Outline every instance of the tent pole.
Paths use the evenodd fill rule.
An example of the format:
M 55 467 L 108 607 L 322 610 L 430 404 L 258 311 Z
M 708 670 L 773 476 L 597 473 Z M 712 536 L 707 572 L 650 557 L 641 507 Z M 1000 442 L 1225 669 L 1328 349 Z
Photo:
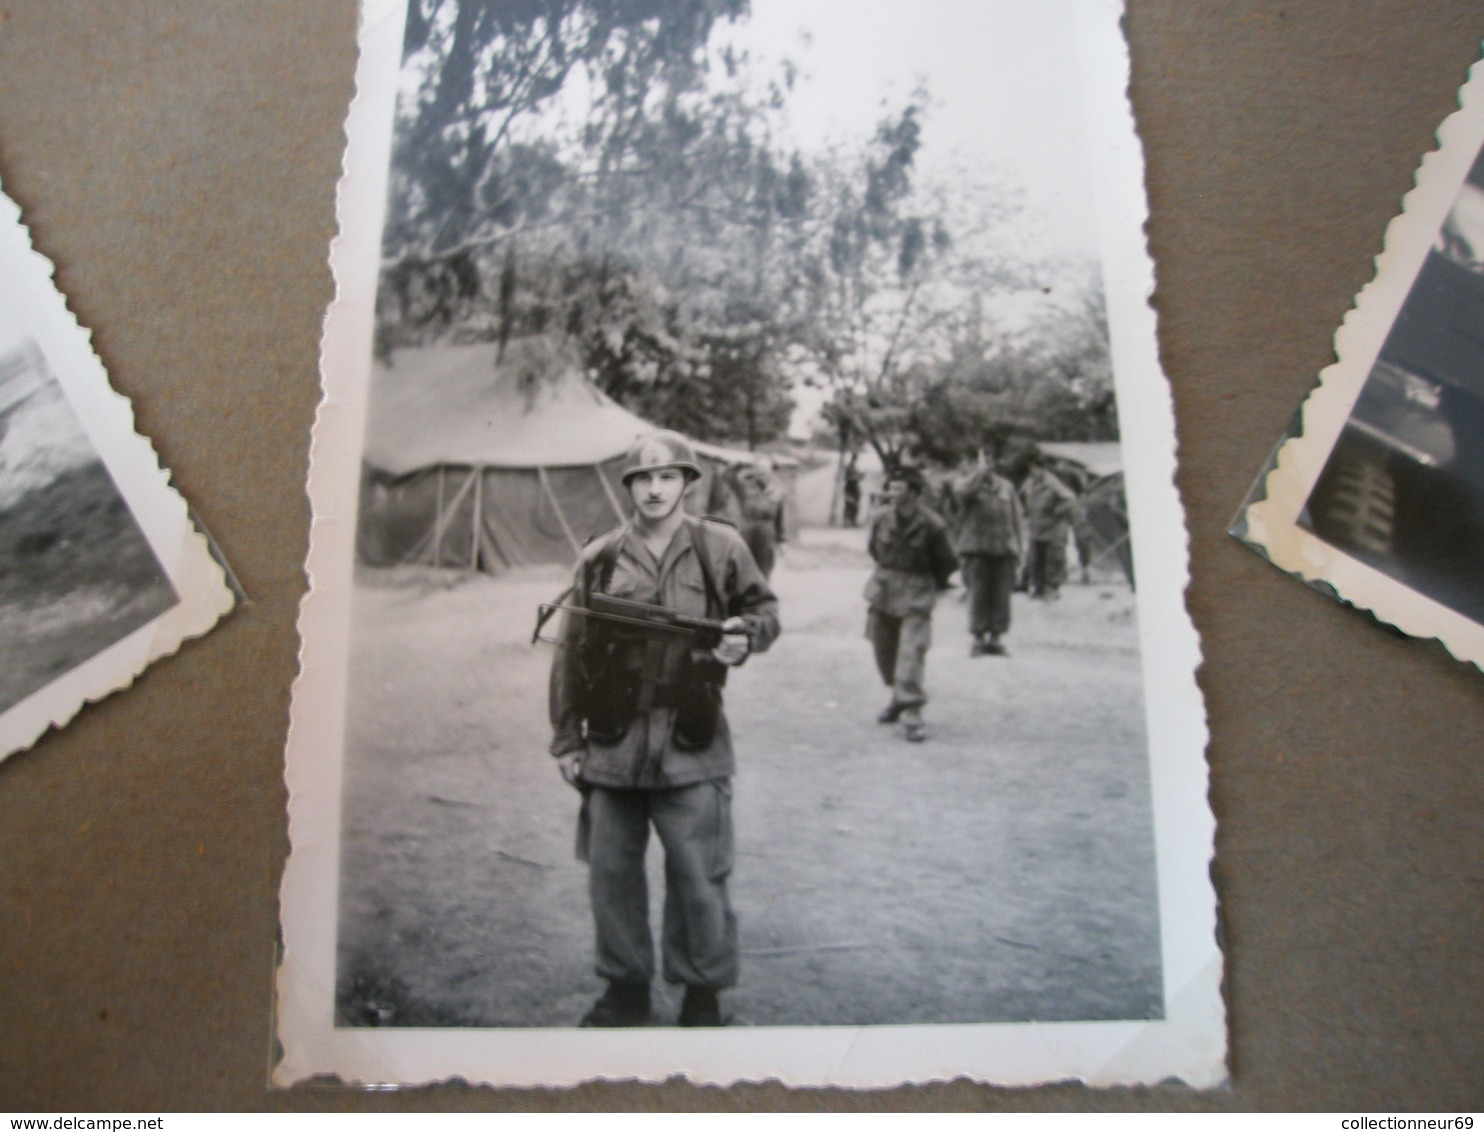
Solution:
M 624 519 L 624 512 L 618 498 L 603 472 L 601 464 L 594 464 L 594 471 L 615 514 L 616 519 L 621 523 Z
M 1089 564 L 1091 566 L 1101 565 L 1108 557 L 1117 553 L 1123 546 L 1129 542 L 1129 536 L 1125 534 L 1119 536 L 1095 553 Z
M 581 547 L 573 533 L 550 485 L 545 466 L 538 466 L 537 470 L 540 483 L 546 495 L 553 507 L 555 514 L 574 555 L 581 556 Z
M 437 568 L 441 567 L 441 548 L 443 536 L 445 514 L 444 509 L 445 481 L 445 469 L 441 463 L 438 467 L 433 547 L 433 566 Z
M 482 525 L 482 488 L 484 467 L 476 464 L 474 471 L 474 492 L 471 528 L 470 568 L 476 571 L 479 569 L 480 555 L 480 533 Z
M 450 498 L 446 498 L 444 466 L 440 465 L 438 483 L 438 508 L 436 513 L 432 538 L 434 543 L 434 567 L 441 567 L 441 550 L 443 538 L 447 531 L 446 517 L 456 511 L 476 481 L 472 475 L 466 478 Z

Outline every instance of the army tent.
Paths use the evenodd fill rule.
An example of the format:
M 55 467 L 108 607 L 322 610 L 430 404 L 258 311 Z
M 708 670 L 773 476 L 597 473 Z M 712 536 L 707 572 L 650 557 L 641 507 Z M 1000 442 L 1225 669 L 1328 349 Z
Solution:
M 1075 465 L 1094 478 L 1103 478 L 1122 472 L 1122 454 L 1120 442 L 1114 441 L 1072 442 L 1043 442 L 1038 443 L 1039 450 L 1056 461 Z
M 655 428 L 598 391 L 557 345 L 541 337 L 512 340 L 501 353 L 494 343 L 404 350 L 373 367 L 369 396 L 358 531 L 359 557 L 371 565 L 416 564 L 500 572 L 514 566 L 572 562 L 587 539 L 610 528 L 627 513 L 620 477 L 622 461 L 633 440 Z M 753 461 L 751 454 L 697 443 L 705 476 L 686 502 L 698 512 L 726 508 L 719 471 L 727 464 Z

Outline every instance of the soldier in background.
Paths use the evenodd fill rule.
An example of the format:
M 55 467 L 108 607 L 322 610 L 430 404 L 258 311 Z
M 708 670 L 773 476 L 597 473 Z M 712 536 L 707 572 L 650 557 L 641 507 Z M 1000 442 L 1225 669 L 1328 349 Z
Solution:
M 725 522 L 689 517 L 681 501 L 702 473 L 688 440 L 674 432 L 657 432 L 638 441 L 627 456 L 622 478 L 636 509 L 632 519 L 588 544 L 577 567 L 571 604 L 585 610 L 596 592 L 663 607 L 690 617 L 721 621 L 722 643 L 711 649 L 677 649 L 639 634 L 616 635 L 599 620 L 567 613 L 551 674 L 549 705 L 553 732 L 550 750 L 564 779 L 583 793 L 578 840 L 579 857 L 589 863 L 589 892 L 596 930 L 596 972 L 609 986 L 580 1022 L 585 1027 L 630 1027 L 649 1023 L 654 962 L 644 854 L 652 823 L 664 848 L 666 885 L 661 946 L 665 981 L 686 987 L 677 1022 L 682 1026 L 723 1025 L 718 993 L 736 983 L 739 965 L 737 927 L 727 891 L 733 851 L 730 807 L 734 754 L 720 695 L 727 669 L 768 648 L 779 632 L 778 604 L 741 537 Z
M 864 592 L 868 605 L 867 631 L 882 679 L 892 690 L 892 698 L 877 720 L 885 725 L 902 721 L 906 740 L 920 743 L 927 735 L 920 711 L 928 699 L 924 686 L 926 654 L 931 643 L 931 617 L 939 592 L 945 589 L 958 565 L 943 519 L 922 505 L 923 477 L 913 468 L 891 471 L 883 487 L 884 504 L 873 520 L 867 547 L 877 566 Z
M 955 546 L 960 558 L 963 582 L 970 604 L 971 656 L 1008 655 L 1002 640 L 1011 625 L 1011 596 L 1026 556 L 1025 518 L 1015 486 L 979 451 L 976 466 L 958 488 Z
M 1028 585 L 1032 597 L 1048 601 L 1056 601 L 1067 574 L 1066 545 L 1078 508 L 1076 495 L 1050 470 L 1043 457 L 1036 457 L 1021 490 L 1030 541 L 1027 565 Z
M 762 464 L 739 467 L 734 473 L 734 492 L 737 497 L 741 520 L 738 527 L 764 577 L 769 579 L 776 563 L 777 547 L 785 541 L 784 511 L 785 493 L 764 456 Z
M 848 528 L 854 528 L 859 520 L 859 513 L 862 496 L 862 475 L 857 466 L 856 457 L 853 453 L 846 467 L 843 491 L 843 525 Z

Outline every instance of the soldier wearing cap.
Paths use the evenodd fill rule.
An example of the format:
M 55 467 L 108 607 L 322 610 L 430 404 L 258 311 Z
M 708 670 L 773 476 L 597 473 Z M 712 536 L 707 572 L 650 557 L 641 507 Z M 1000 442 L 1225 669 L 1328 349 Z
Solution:
M 877 565 L 864 593 L 868 604 L 867 632 L 882 679 L 892 690 L 892 698 L 877 720 L 889 725 L 902 720 L 904 738 L 917 743 L 927 736 L 920 712 L 927 699 L 924 683 L 926 654 L 931 643 L 931 617 L 938 593 L 947 588 L 958 563 L 943 520 L 920 503 L 925 481 L 914 468 L 891 471 L 884 485 L 885 505 L 872 521 L 867 549 Z
M 572 603 L 584 608 L 594 592 L 662 606 L 684 615 L 722 621 L 725 635 L 717 648 L 686 654 L 674 684 L 644 690 L 631 679 L 632 703 L 594 705 L 588 689 L 603 641 L 602 622 L 567 614 L 552 667 L 549 702 L 553 736 L 550 749 L 565 780 L 583 792 L 577 855 L 589 864 L 589 891 L 596 929 L 596 970 L 609 986 L 580 1022 L 585 1027 L 643 1026 L 651 1020 L 650 989 L 654 971 L 644 853 L 652 824 L 665 852 L 666 889 L 661 946 L 663 977 L 686 988 L 678 1019 L 681 1026 L 722 1025 L 718 992 L 735 985 L 738 973 L 737 926 L 726 889 L 733 853 L 730 805 L 734 756 L 728 724 L 720 705 L 725 672 L 767 648 L 779 633 L 778 602 L 739 534 L 723 522 L 691 518 L 681 504 L 702 471 L 686 438 L 664 430 L 637 440 L 625 463 L 622 478 L 635 510 L 630 520 L 588 544 L 577 567 Z M 605 663 L 631 675 L 641 663 L 610 641 Z

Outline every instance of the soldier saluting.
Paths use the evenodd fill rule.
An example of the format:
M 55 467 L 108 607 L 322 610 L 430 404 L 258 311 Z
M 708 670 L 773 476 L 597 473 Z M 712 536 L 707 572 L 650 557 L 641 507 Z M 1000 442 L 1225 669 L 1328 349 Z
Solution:
M 587 545 L 581 557 L 551 676 L 549 706 L 554 735 L 550 749 L 565 780 L 583 791 L 577 854 L 589 864 L 589 892 L 596 929 L 596 972 L 609 986 L 580 1022 L 585 1027 L 626 1027 L 648 1023 L 654 963 L 644 859 L 651 823 L 665 849 L 666 885 L 661 946 L 665 981 L 686 987 L 678 1021 L 681 1026 L 722 1025 L 718 992 L 735 985 L 738 973 L 737 926 L 726 888 L 733 854 L 730 808 L 734 756 L 729 728 L 721 705 L 726 671 L 767 648 L 779 633 L 778 603 L 737 531 L 722 522 L 692 518 L 681 507 L 686 492 L 702 475 L 688 440 L 665 430 L 638 440 L 628 455 L 621 477 L 636 509 L 631 519 Z M 709 621 L 716 631 L 708 639 L 673 630 L 677 614 L 686 625 Z M 606 620 L 598 611 L 616 604 L 630 612 L 624 619 Z M 643 625 L 651 608 L 656 625 Z

